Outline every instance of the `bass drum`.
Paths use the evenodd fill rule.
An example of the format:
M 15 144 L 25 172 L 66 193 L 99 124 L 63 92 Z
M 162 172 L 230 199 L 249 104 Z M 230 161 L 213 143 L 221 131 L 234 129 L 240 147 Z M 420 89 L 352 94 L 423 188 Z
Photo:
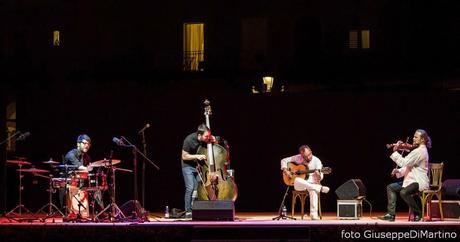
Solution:
M 70 216 L 76 216 L 81 215 L 81 218 L 88 218 L 89 216 L 88 194 L 88 191 L 82 190 L 77 187 L 73 186 L 69 186 L 67 200 L 67 208 L 68 206 Z
M 198 200 L 208 200 L 214 196 L 209 196 L 209 193 L 214 192 L 216 200 L 230 200 L 235 201 L 237 198 L 238 190 L 233 177 L 228 173 L 226 169 L 227 165 L 227 150 L 219 144 L 212 145 L 213 149 L 214 159 L 214 174 L 218 176 L 216 189 L 210 189 L 211 184 L 210 178 L 211 172 L 209 162 L 209 158 L 205 163 L 201 164 L 202 176 L 203 181 L 198 184 L 197 192 Z M 207 155 L 207 148 L 200 147 L 196 153 L 201 154 Z

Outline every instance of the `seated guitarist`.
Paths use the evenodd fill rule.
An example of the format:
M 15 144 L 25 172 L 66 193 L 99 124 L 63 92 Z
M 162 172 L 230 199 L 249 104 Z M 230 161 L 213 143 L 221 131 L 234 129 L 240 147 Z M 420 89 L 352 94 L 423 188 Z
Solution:
M 320 171 L 323 167 L 320 159 L 315 156 L 313 156 L 312 151 L 309 146 L 305 145 L 299 146 L 299 153 L 300 154 L 285 158 L 281 160 L 281 168 L 285 174 L 291 177 L 296 176 L 292 172 L 288 170 L 288 163 L 291 162 L 297 165 L 305 165 L 306 169 L 311 170 L 316 170 L 316 171 L 308 175 L 308 179 L 304 179 L 300 177 L 295 177 L 294 184 L 294 189 L 298 191 L 303 191 L 308 190 L 310 199 L 310 215 L 312 220 L 319 220 L 318 211 L 318 193 L 321 192 L 326 193 L 330 190 L 327 186 L 322 186 L 320 183 L 323 177 L 323 175 Z

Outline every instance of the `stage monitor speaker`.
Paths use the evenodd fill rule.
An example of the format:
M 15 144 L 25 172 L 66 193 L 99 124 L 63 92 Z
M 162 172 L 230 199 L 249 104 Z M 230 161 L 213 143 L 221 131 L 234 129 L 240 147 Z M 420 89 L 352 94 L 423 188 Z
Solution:
M 366 189 L 364 185 L 360 179 L 350 179 L 350 180 L 346 182 L 336 189 L 335 192 L 338 197 L 339 200 L 351 200 L 363 198 L 366 196 Z
M 192 209 L 192 220 L 223 220 L 230 221 L 234 220 L 235 214 L 234 202 L 230 200 L 217 200 L 213 201 L 194 201 Z
M 457 199 L 457 201 L 460 197 L 460 179 L 448 179 L 444 181 L 442 185 L 442 192 L 443 199 Z
M 120 206 L 120 209 L 127 218 L 136 218 L 147 219 L 148 214 L 137 200 L 130 200 Z

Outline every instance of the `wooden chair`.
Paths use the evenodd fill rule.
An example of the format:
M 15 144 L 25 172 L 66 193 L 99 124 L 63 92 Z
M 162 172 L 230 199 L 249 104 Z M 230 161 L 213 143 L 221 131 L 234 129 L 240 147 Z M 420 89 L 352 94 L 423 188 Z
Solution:
M 441 220 L 443 220 L 442 199 L 442 178 L 444 163 L 430 163 L 429 167 L 430 167 L 429 173 L 430 179 L 430 187 L 427 189 L 422 191 L 418 194 L 421 200 L 422 218 L 425 222 L 425 212 L 426 210 L 429 218 L 428 220 L 431 220 L 431 211 L 430 207 L 433 196 L 436 196 L 438 203 Z M 409 217 L 412 211 L 410 210 Z
M 294 217 L 295 209 L 295 204 L 298 197 L 301 203 L 301 219 L 303 219 L 305 213 L 304 212 L 306 198 L 307 198 L 309 194 L 308 191 L 299 191 L 293 190 L 292 193 L 291 216 Z M 321 207 L 321 203 L 320 194 L 322 193 L 318 193 L 318 216 L 322 219 Z

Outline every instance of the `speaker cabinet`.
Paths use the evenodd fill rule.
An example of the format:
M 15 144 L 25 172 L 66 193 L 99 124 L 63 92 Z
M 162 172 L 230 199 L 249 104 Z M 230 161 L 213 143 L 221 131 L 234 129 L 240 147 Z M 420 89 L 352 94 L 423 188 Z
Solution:
M 362 215 L 362 200 L 337 200 L 337 217 L 340 219 L 359 219 Z
M 366 196 L 366 189 L 364 185 L 360 179 L 350 179 L 350 180 L 346 182 L 336 189 L 335 192 L 338 197 L 339 200 L 350 200 L 359 199 Z
M 458 200 L 460 199 L 460 179 L 446 179 L 442 184 L 442 193 L 443 199 L 447 199 Z
M 460 200 L 443 200 L 442 203 L 443 214 L 444 218 L 460 219 Z M 432 218 L 440 218 L 440 214 L 439 209 L 438 200 L 432 200 L 430 206 Z
M 192 220 L 223 220 L 230 221 L 234 220 L 235 214 L 234 202 L 230 200 L 218 200 L 214 201 L 194 201 L 192 209 Z

